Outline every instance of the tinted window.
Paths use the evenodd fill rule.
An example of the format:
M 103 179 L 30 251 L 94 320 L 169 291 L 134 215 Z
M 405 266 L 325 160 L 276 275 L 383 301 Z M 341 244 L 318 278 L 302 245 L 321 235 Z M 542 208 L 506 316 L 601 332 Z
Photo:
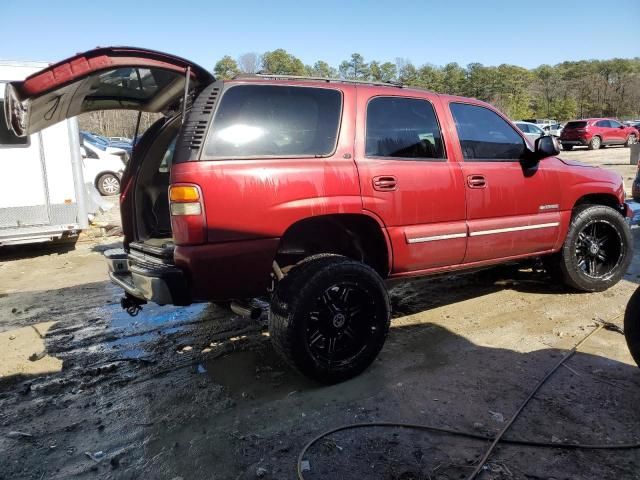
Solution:
M 609 120 L 609 126 L 612 128 L 618 128 L 622 125 L 620 123 L 614 120 Z
M 585 128 L 588 122 L 584 121 L 573 121 L 567 123 L 564 128 L 567 130 L 581 128 Z
M 7 147 L 14 147 L 29 146 L 29 137 L 17 137 L 10 128 L 9 128 L 5 119 L 4 108 L 4 85 L 0 83 L 0 148 Z
M 415 159 L 445 159 L 440 129 L 431 103 L 424 100 L 394 97 L 376 97 L 369 102 L 367 108 L 366 131 L 366 144 L 365 155 L 376 157 L 389 157 Z
M 468 160 L 482 160 L 486 161 L 515 160 L 520 158 L 526 149 L 524 140 L 514 129 L 511 125 L 493 111 L 479 106 L 465 104 L 451 103 L 450 108 L 454 119 L 464 158 Z
M 333 152 L 336 144 L 341 108 L 341 93 L 336 90 L 317 88 L 259 85 L 243 85 L 230 88 L 223 96 L 209 134 L 204 156 L 229 158 L 259 156 L 327 156 Z
M 597 127 L 602 127 L 607 128 L 610 126 L 608 121 L 606 120 L 602 120 L 595 123 L 596 128 Z

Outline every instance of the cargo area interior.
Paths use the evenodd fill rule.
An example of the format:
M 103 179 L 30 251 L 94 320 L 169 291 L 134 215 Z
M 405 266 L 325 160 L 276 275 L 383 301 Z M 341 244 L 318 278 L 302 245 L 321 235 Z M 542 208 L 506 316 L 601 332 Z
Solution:
M 163 124 L 157 131 L 153 126 L 149 129 L 149 133 L 153 137 L 141 141 L 149 141 L 150 144 L 142 160 L 135 184 L 134 208 L 135 210 L 136 242 L 131 246 L 149 253 L 163 256 L 172 254 L 174 244 L 172 236 L 168 192 L 170 180 L 170 173 L 177 135 L 181 124 L 179 116 L 173 118 L 159 120 Z

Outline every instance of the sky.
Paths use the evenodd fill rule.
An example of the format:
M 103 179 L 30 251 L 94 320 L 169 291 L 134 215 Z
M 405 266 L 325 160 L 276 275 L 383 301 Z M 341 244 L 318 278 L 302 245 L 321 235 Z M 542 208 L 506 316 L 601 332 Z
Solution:
M 476 61 L 486 65 L 513 64 L 530 68 L 543 64 L 554 64 L 568 60 L 640 57 L 640 0 L 523 0 L 373 1 L 325 0 L 313 2 L 301 0 L 266 1 L 242 0 L 220 2 L 215 0 L 127 0 L 91 1 L 65 0 L 2 0 L 2 41 L 0 45 L 0 59 L 17 60 L 56 61 L 97 46 L 124 45 L 150 48 L 185 57 L 210 70 L 223 55 L 238 56 L 247 52 L 261 52 L 282 48 L 297 56 L 307 65 L 321 59 L 335 66 L 355 52 L 362 54 L 366 60 L 393 61 L 398 57 L 408 59 L 417 66 L 427 63 L 437 65 L 456 62 L 463 66 Z

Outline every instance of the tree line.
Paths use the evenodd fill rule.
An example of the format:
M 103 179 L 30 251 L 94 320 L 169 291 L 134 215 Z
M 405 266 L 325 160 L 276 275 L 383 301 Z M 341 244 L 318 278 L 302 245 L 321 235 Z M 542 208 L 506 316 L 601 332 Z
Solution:
M 336 67 L 320 60 L 311 65 L 305 65 L 300 59 L 282 48 L 260 54 L 247 52 L 236 59 L 226 55 L 215 64 L 214 73 L 219 79 L 230 79 L 240 74 L 267 73 L 277 75 L 294 75 L 382 82 L 394 82 L 442 93 L 472 97 L 491 103 L 513 119 L 536 118 L 548 118 L 564 121 L 576 118 L 599 117 L 614 117 L 623 119 L 640 117 L 640 57 L 623 59 L 567 61 L 554 65 L 544 65 L 531 69 L 513 65 L 486 66 L 479 63 L 472 63 L 462 66 L 454 62 L 441 66 L 426 64 L 417 67 L 408 59 L 396 58 L 394 62 L 366 61 L 360 53 L 354 53 Z

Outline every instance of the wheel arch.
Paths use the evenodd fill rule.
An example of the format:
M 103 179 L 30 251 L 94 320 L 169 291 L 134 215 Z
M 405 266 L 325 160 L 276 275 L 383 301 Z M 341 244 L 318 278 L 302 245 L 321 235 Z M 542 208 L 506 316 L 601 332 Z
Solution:
M 340 213 L 314 216 L 303 218 L 290 225 L 284 232 L 280 239 L 276 254 L 276 261 L 283 267 L 293 264 L 305 257 L 320 253 L 336 253 L 362 262 L 370 266 L 384 278 L 391 272 L 392 254 L 389 238 L 383 225 L 374 217 L 365 213 Z
M 619 200 L 614 193 L 610 192 L 610 193 L 601 192 L 599 193 L 591 193 L 580 196 L 574 203 L 572 210 L 575 213 L 580 208 L 585 205 L 599 205 L 608 206 L 619 212 L 624 216 L 624 205 L 620 204 Z

